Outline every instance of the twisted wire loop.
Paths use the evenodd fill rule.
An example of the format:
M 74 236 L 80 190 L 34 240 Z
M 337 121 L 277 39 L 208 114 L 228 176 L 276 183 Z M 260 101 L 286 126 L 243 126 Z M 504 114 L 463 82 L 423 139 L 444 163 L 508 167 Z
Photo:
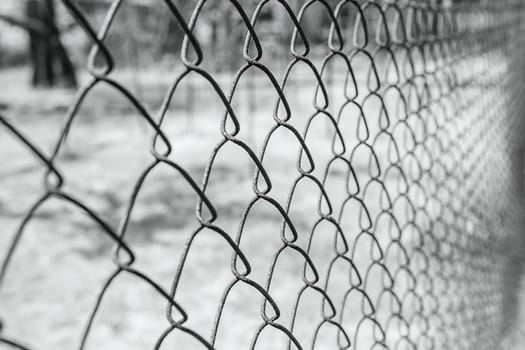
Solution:
M 40 207 L 54 198 L 80 210 L 112 241 L 114 270 L 101 286 L 90 313 L 82 315 L 84 324 L 76 348 L 89 348 L 105 296 L 122 274 L 149 285 L 166 306 L 164 329 L 157 333 L 154 348 L 242 348 L 239 344 L 220 345 L 221 335 L 229 331 L 244 333 L 247 348 L 320 349 L 496 349 L 515 324 L 515 294 L 520 271 L 519 249 L 523 247 L 517 186 L 512 173 L 512 150 L 520 142 L 524 105 L 525 3 L 519 0 L 489 1 L 429 0 L 369 1 L 205 0 L 184 4 L 170 0 L 158 1 L 185 35 L 180 48 L 182 68 L 167 90 L 162 104 L 154 114 L 111 74 L 119 65 L 105 41 L 127 1 L 113 0 L 99 29 L 94 27 L 73 0 L 61 0 L 93 45 L 86 65 L 90 77 L 74 98 L 52 152 L 47 155 L 8 118 L 0 114 L 0 125 L 37 157 L 45 171 L 45 191 L 21 220 L 5 256 L 1 257 L 0 288 L 5 288 L 12 261 L 23 244 L 24 232 Z M 95 87 L 104 83 L 127 99 L 152 134 L 150 164 L 142 171 L 129 195 L 119 226 L 113 228 L 96 208 L 63 189 L 67 181 L 57 160 L 66 143 L 75 141 L 69 132 L 78 120 L 79 110 Z M 128 236 L 134 206 L 151 172 L 163 165 L 183 180 L 178 190 L 193 193 L 194 225 L 183 230 L 188 242 L 181 244 L 169 285 L 164 286 L 139 265 L 141 259 Z M 171 101 L 184 94 L 189 80 L 200 80 L 201 102 L 218 101 L 213 121 L 193 117 L 196 127 L 212 131 L 193 141 L 192 150 L 210 138 L 216 141 L 209 154 L 194 156 L 202 165 L 200 174 L 184 164 L 177 149 L 180 139 L 169 136 L 167 123 L 182 113 Z M 227 254 L 229 280 L 212 312 L 185 303 L 178 297 L 185 284 L 184 276 L 199 274 L 204 267 L 190 263 L 192 255 Z M 238 70 L 229 76 L 207 66 L 215 58 L 196 33 L 201 18 L 222 6 L 237 36 L 243 40 L 228 57 Z M 241 288 L 258 301 L 257 324 L 245 332 L 240 324 L 227 321 L 225 314 L 234 291 Z M 15 349 L 40 348 L 30 337 L 15 339 L 16 327 L 1 313 L 0 345 Z M 246 174 L 247 179 L 220 180 L 220 160 L 231 156 L 234 171 Z M 220 238 L 228 249 L 198 253 L 198 236 Z M 244 197 L 239 215 L 229 214 L 219 196 Z M 210 329 L 203 331 L 195 320 L 204 314 L 214 314 Z M 283 339 L 279 346 L 265 346 L 268 334 Z M 177 334 L 192 340 L 188 343 L 166 344 Z M 248 112 L 238 103 L 251 93 Z M 196 287 L 199 295 L 214 287 L 206 283 Z M 254 273 L 262 263 L 265 267 L 262 277 Z M 263 232 L 263 239 L 253 243 L 256 232 Z M 304 313 L 308 314 L 306 326 L 299 321 Z M 281 22 L 268 22 L 269 13 Z M 300 281 L 295 289 L 286 280 Z M 226 88 L 224 76 L 232 83 Z M 181 9 L 191 7 L 191 15 Z

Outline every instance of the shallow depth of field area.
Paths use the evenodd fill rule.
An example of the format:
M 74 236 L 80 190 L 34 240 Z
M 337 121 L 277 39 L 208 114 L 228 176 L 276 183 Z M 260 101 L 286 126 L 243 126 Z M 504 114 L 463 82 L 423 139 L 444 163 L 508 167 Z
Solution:
M 12 334 L 47 349 L 76 347 L 101 287 L 114 270 L 112 259 L 114 245 L 84 213 L 57 200 L 50 200 L 37 211 L 26 228 L 9 268 L 2 290 L 2 316 L 17 326 Z M 66 180 L 65 189 L 95 210 L 115 229 L 120 224 L 133 187 L 153 158 L 150 153 L 152 130 L 123 99 L 105 86 L 95 89 L 80 109 L 57 164 Z M 302 282 L 305 259 L 293 250 L 286 251 L 274 264 L 275 254 L 281 247 L 282 217 L 270 204 L 259 201 L 253 206 L 243 223 L 243 213 L 255 197 L 252 188 L 257 170 L 253 161 L 242 149 L 227 143 L 214 160 L 206 192 L 218 213 L 216 224 L 235 240 L 242 224 L 241 246 L 251 265 L 250 278 L 264 286 L 273 263 L 276 271 L 271 290 L 282 314 L 279 321 L 288 326 Z M 143 184 L 129 220 L 126 238 L 137 255 L 137 267 L 169 290 L 187 240 L 198 226 L 195 214 L 198 198 L 181 176 L 162 164 L 154 169 Z M 317 210 L 328 210 L 318 186 L 308 177 L 298 182 L 291 201 L 289 197 L 292 185 L 300 175 L 296 167 L 297 159 L 306 164 L 294 135 L 280 130 L 271 137 L 263 162 L 273 187 L 270 193 L 284 208 L 289 203 L 290 216 L 299 234 L 296 244 L 306 250 L 310 233 L 317 231 L 310 254 L 320 276 L 327 276 L 328 265 L 334 257 L 335 231 L 327 222 L 316 225 L 320 218 Z M 164 315 L 166 303 L 151 287 L 136 279 L 122 275 L 118 277 L 105 297 L 86 343 L 89 348 L 140 349 L 151 347 L 167 325 Z M 230 267 L 233 251 L 215 232 L 203 229 L 192 244 L 175 299 L 189 310 L 188 325 L 205 335 L 209 334 L 225 287 L 234 279 Z M 195 106 L 189 107 L 175 98 L 164 127 L 173 145 L 172 159 L 189 171 L 198 184 L 202 178 L 212 151 L 222 137 L 219 131 L 224 112 L 209 88 L 195 78 Z M 69 103 L 75 98 L 73 93 L 64 89 L 30 90 L 24 86 L 28 70 L 2 72 L 2 79 L 12 87 L 4 96 L 10 118 L 21 131 L 46 152 L 53 148 Z M 319 179 L 327 178 L 326 188 L 334 216 L 349 215 L 343 222 L 345 231 L 357 236 L 361 232 L 359 220 L 365 220 L 356 203 L 343 204 L 349 189 L 354 190 L 369 177 L 369 158 L 363 155 L 354 160 L 355 176 L 350 178 L 343 162 L 327 166 L 332 159 L 333 125 L 320 114 L 307 137 L 317 169 L 315 173 Z M 2 227 L 10 238 L 31 206 L 43 194 L 45 169 L 16 138 L 4 131 L 0 140 L 5 162 L 2 171 Z M 263 298 L 255 289 L 239 284 L 227 298 L 217 334 L 217 347 L 247 347 L 261 323 L 259 312 Z M 250 107 L 246 89 L 236 105 L 242 125 L 241 137 L 254 149 L 260 148 L 268 131 L 276 122 L 272 118 L 276 97 L 259 76 L 252 80 L 258 85 L 256 105 Z M 295 318 L 297 333 L 308 342 L 321 318 L 321 309 L 327 307 L 318 293 L 305 292 Z M 290 99 L 296 127 L 301 131 L 315 110 L 310 106 L 316 94 L 313 81 L 304 80 L 295 87 L 300 98 Z M 344 264 L 334 264 L 331 280 L 321 280 L 341 304 L 351 279 L 359 278 Z M 363 239 L 362 253 L 354 254 L 354 263 L 364 271 L 373 261 L 367 254 L 372 244 Z M 261 336 L 261 344 L 287 344 L 287 339 L 274 330 L 267 330 L 268 337 Z M 347 309 L 346 323 L 357 325 L 363 305 L 361 301 Z M 163 88 L 161 76 L 150 77 L 141 75 L 146 90 Z M 193 341 L 175 333 L 165 341 L 190 347 Z M 370 191 L 368 209 L 378 212 L 382 199 Z M 377 293 L 382 273 L 377 271 L 376 280 L 368 283 L 369 292 Z M 337 330 L 326 326 L 327 340 Z M 363 333 L 361 342 L 371 342 L 371 335 Z M 1 239 L 4 255 L 10 239 Z M 205 105 L 198 104 L 199 97 L 210 101 Z M 125 84 L 130 74 L 118 76 Z M 317 342 L 323 342 L 322 331 Z
M 336 10 L 337 1 L 299 2 L 290 9 L 300 16 L 304 32 L 294 32 L 291 18 L 277 1 L 269 1 L 254 26 L 261 42 L 246 39 L 246 23 L 230 1 L 204 3 L 193 31 L 203 51 L 197 50 L 166 7 L 145 1 L 113 6 L 102 0 L 92 3 L 79 0 L 78 5 L 97 31 L 109 15 L 113 21 L 105 41 L 114 65 L 92 43 L 64 7 L 57 5 L 55 23 L 66 56 L 51 64 L 57 76 L 39 76 L 32 44 L 40 40 L 29 23 L 14 22 L 31 12 L 11 0 L 0 6 L 0 31 L 0 49 L 9 53 L 0 59 L 0 350 L 5 337 L 31 349 L 222 349 L 442 349 L 455 342 L 461 348 L 483 348 L 507 329 L 502 309 L 511 304 L 517 320 L 525 318 L 520 302 L 510 301 L 505 288 L 520 283 L 511 261 L 514 226 L 506 138 L 513 126 L 503 117 L 515 112 L 503 88 L 492 88 L 499 80 L 508 89 L 514 58 L 494 44 L 495 36 L 481 49 L 462 38 L 481 28 L 492 29 L 501 17 L 464 8 L 459 14 L 457 52 L 432 46 L 424 29 L 380 7 L 361 16 L 351 1 L 348 10 Z M 449 39 L 443 22 L 435 21 L 432 40 L 441 43 Z M 188 22 L 196 2 L 175 5 Z M 342 33 L 335 32 L 329 12 L 338 14 Z M 239 5 L 251 16 L 257 0 Z M 514 327 L 510 343 L 519 343 L 521 328 Z M 399 22 L 412 30 L 401 40 Z M 443 1 L 444 10 L 455 7 L 455 1 Z M 354 25 L 357 17 L 369 25 Z M 478 48 L 479 55 L 462 54 Z M 75 75 L 67 74 L 69 60 Z M 45 163 L 53 156 L 53 170 Z

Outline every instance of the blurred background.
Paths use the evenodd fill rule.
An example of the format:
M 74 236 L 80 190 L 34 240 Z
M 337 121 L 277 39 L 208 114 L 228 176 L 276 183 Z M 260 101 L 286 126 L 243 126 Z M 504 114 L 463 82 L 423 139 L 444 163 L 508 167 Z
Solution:
M 324 319 L 328 308 L 324 294 L 309 288 L 303 294 L 306 254 L 319 270 L 321 288 L 333 301 L 342 323 L 355 349 L 383 349 L 383 342 L 397 349 L 430 348 L 431 339 L 439 339 L 439 327 L 425 329 L 442 310 L 442 321 L 463 345 L 488 344 L 489 327 L 503 324 L 498 309 L 478 307 L 484 303 L 498 305 L 500 295 L 488 293 L 500 285 L 502 255 L 477 254 L 493 248 L 476 215 L 468 211 L 460 220 L 439 207 L 456 208 L 459 197 L 478 203 L 497 196 L 505 206 L 506 177 L 496 172 L 506 166 L 503 132 L 488 133 L 496 123 L 488 117 L 509 112 L 501 91 L 468 86 L 458 90 L 459 102 L 444 94 L 447 74 L 458 79 L 495 79 L 505 75 L 513 57 L 490 45 L 471 56 L 434 48 L 433 54 L 418 53 L 419 40 L 435 33 L 445 33 L 445 24 L 402 23 L 415 41 L 403 40 L 395 12 L 365 10 L 366 29 L 357 25 L 358 7 L 374 1 L 349 1 L 340 8 L 338 19 L 351 67 L 329 47 L 339 41 L 330 30 L 338 0 L 312 1 L 300 19 L 305 38 L 293 38 L 294 23 L 278 1 L 240 0 L 248 20 L 260 4 L 265 2 L 254 26 L 264 52 L 259 61 L 271 74 L 246 63 L 258 53 L 252 41 L 245 46 L 247 27 L 232 1 L 206 1 L 199 11 L 196 0 L 172 0 L 186 22 L 198 12 L 193 32 L 201 47 L 203 60 L 197 67 L 212 77 L 217 86 L 195 71 L 189 72 L 180 56 L 196 58 L 193 46 L 183 53 L 184 31 L 162 0 L 125 0 L 117 9 L 113 0 L 72 0 L 95 30 L 112 21 L 104 42 L 116 63 L 108 77 L 131 93 L 131 100 L 110 84 L 94 79 L 88 65 L 105 65 L 99 54 L 90 60 L 93 43 L 59 0 L 0 0 L 0 115 L 20 132 L 19 136 L 0 126 L 0 263 L 10 260 L 0 279 L 0 319 L 4 335 L 36 349 L 123 349 L 153 349 L 166 326 L 166 299 L 140 278 L 115 271 L 114 254 L 115 243 L 83 209 L 61 198 L 47 197 L 51 185 L 45 164 L 21 140 L 21 135 L 53 162 L 64 178 L 63 191 L 77 199 L 115 232 L 121 232 L 138 259 L 133 266 L 167 291 L 178 285 L 175 299 L 189 313 L 186 327 L 215 342 L 217 349 L 256 349 L 269 350 L 290 348 L 290 339 L 280 330 L 266 326 L 256 342 L 263 315 L 273 313 L 256 288 L 238 282 L 232 271 L 242 265 L 224 238 L 198 220 L 211 211 L 181 171 L 155 162 L 151 153 L 154 131 L 144 114 L 159 124 L 174 149 L 168 157 L 185 171 L 210 200 L 218 214 L 214 224 L 239 245 L 251 264 L 250 278 L 269 292 L 282 311 L 278 323 L 290 328 L 305 348 L 327 349 L 344 348 L 342 332 Z M 489 11 L 469 11 L 470 1 L 435 1 L 444 8 L 457 7 L 458 45 L 472 51 L 476 44 L 461 40 L 477 30 L 503 24 Z M 294 234 L 274 205 L 255 198 L 254 192 L 268 185 L 258 172 L 255 156 L 261 161 L 273 186 L 269 195 L 286 210 L 299 235 L 293 249 L 282 241 Z M 203 344 L 184 332 L 170 332 L 163 348 L 204 349 Z M 241 127 L 237 136 L 255 155 L 230 142 L 224 142 L 224 130 L 233 130 L 222 96 L 229 101 Z M 430 253 L 435 242 L 422 239 L 431 225 L 436 241 L 447 241 L 438 250 L 466 255 L 464 266 Z M 323 218 L 328 206 L 327 197 L 350 246 L 343 254 L 337 228 Z M 275 125 L 285 115 L 276 82 L 289 102 L 290 130 Z M 459 160 L 482 165 L 462 177 L 453 172 Z M 461 139 L 466 150 L 449 146 L 449 154 L 430 136 L 434 131 L 445 145 Z M 384 49 L 385 33 L 381 21 L 393 29 L 390 35 L 401 41 Z M 428 198 L 451 183 L 451 190 L 439 204 Z M 309 1 L 286 1 L 296 16 Z M 312 153 L 309 161 L 295 133 L 300 134 Z M 463 239 L 475 246 L 468 254 L 460 250 Z M 466 294 L 456 293 L 466 280 L 473 286 Z M 315 161 L 311 179 L 299 174 Z M 307 60 L 297 59 L 293 53 L 308 49 Z M 451 168 L 433 171 L 438 159 Z M 388 200 L 397 221 L 385 215 Z M 9 247 L 19 238 L 17 249 L 11 257 Z M 458 65 L 444 64 L 447 58 L 459 59 Z M 415 275 L 422 281 L 418 286 L 410 285 Z M 503 28 L 496 40 L 504 40 L 507 32 Z M 411 213 L 418 204 L 425 215 Z M 389 289 L 388 278 L 396 280 L 395 288 Z M 464 313 L 465 294 L 471 307 Z M 445 235 L 451 223 L 462 222 Z M 394 149 L 406 157 L 395 160 Z M 373 303 L 377 319 L 369 317 Z M 434 303 L 437 294 L 447 302 Z M 357 50 L 368 39 L 365 51 Z
M 0 292 L 0 317 L 3 321 L 5 335 L 37 349 L 78 349 L 99 292 L 114 271 L 111 241 L 83 211 L 59 199 L 49 199 L 37 209 L 26 226 L 2 282 Z M 215 327 L 218 349 L 248 348 L 261 321 L 260 315 L 261 295 L 252 288 L 239 285 L 230 292 L 220 324 L 212 327 L 225 288 L 233 279 L 230 266 L 232 249 L 210 229 L 203 229 L 189 248 L 186 242 L 200 227 L 194 212 L 200 200 L 181 175 L 162 165 L 150 173 L 142 186 L 129 221 L 125 237 L 137 256 L 136 267 L 169 292 L 185 249 L 190 252 L 182 274 L 177 299 L 190 314 L 187 325 L 207 338 Z M 66 121 L 81 91 L 92 80 L 87 68 L 92 42 L 59 0 L 1 0 L 0 11 L 0 113 L 47 156 L 54 152 Z M 184 33 L 162 1 L 130 0 L 122 2 L 104 41 L 116 63 L 110 77 L 123 86 L 157 119 L 167 92 L 175 81 L 181 81 L 169 104 L 163 128 L 175 148 L 171 156 L 200 185 L 208 169 L 210 156 L 222 138 L 220 129 L 225 107 L 210 84 L 198 74 L 187 74 L 180 58 Z M 122 225 L 131 193 L 141 174 L 151 163 L 150 145 L 153 131 L 131 102 L 110 86 L 101 83 L 92 88 L 75 112 L 75 119 L 54 161 L 65 178 L 64 190 L 82 201 L 115 230 Z M 206 191 L 218 213 L 217 225 L 235 239 L 239 232 L 247 231 L 241 245 L 250 259 L 253 280 L 264 286 L 272 265 L 277 264 L 272 293 L 283 309 L 282 323 L 291 322 L 304 262 L 286 248 L 278 262 L 274 254 L 283 247 L 278 235 L 283 218 L 272 206 L 259 202 L 242 223 L 246 207 L 253 199 L 252 185 L 255 165 L 245 152 L 229 144 L 222 148 L 214 162 Z M 274 123 L 272 116 L 277 97 L 274 86 L 262 72 L 251 68 L 238 79 L 235 73 L 247 63 L 242 54 L 246 33 L 242 18 L 229 1 L 208 1 L 201 11 L 194 31 L 203 51 L 202 69 L 211 74 L 226 96 L 235 80 L 240 80 L 231 101 L 242 125 L 239 137 L 257 153 Z M 165 300 L 141 280 L 123 274 L 116 278 L 104 299 L 85 344 L 87 349 L 151 349 L 167 324 L 164 316 Z M 0 204 L 0 261 L 6 257 L 10 245 L 29 211 L 46 191 L 45 168 L 7 128 L 0 128 L 1 169 Z M 279 84 L 293 56 L 289 51 L 293 24 L 277 2 L 268 2 L 255 25 L 265 53 L 261 62 L 271 70 Z M 272 194 L 283 206 L 297 174 L 294 170 L 299 149 L 295 138 L 284 132 L 275 133 L 264 162 L 273 180 Z M 294 126 L 301 132 L 315 109 L 317 79 L 305 63 L 292 70 L 286 90 L 292 112 L 297 116 Z M 314 3 L 304 17 L 304 31 L 311 45 L 310 58 L 320 72 L 326 55 L 330 18 L 320 4 Z M 308 183 L 299 186 L 291 203 L 294 221 L 305 233 L 315 226 L 319 189 Z M 297 318 L 297 334 L 309 342 L 321 318 L 322 299 L 314 293 L 305 293 Z M 343 103 L 348 74 L 333 74 L 334 70 L 345 69 L 343 60 L 328 65 L 322 74 L 336 110 Z M 114 0 L 74 0 L 93 28 L 101 28 Z M 325 119 L 309 135 L 319 161 L 330 159 L 333 128 Z M 165 347 L 200 350 L 203 346 L 183 333 L 172 332 L 165 342 Z M 317 239 L 317 248 L 311 254 L 326 266 L 333 257 L 333 236 Z M 266 350 L 289 344 L 283 333 L 268 327 L 258 343 Z M 347 308 L 349 327 L 356 327 L 364 298 L 357 294 L 355 304 Z M 189 21 L 198 1 L 173 1 L 185 19 Z M 354 24 L 356 10 L 348 6 L 343 21 L 349 32 Z M 332 176 L 341 187 L 348 169 L 335 165 Z M 259 1 L 241 1 L 245 13 L 250 17 Z M 363 346 L 373 343 L 372 327 L 361 332 Z M 347 273 L 335 274 L 329 284 L 346 283 Z M 357 75 L 363 85 L 367 77 L 367 63 Z M 365 176 L 368 160 L 363 157 L 360 174 Z M 296 14 L 304 2 L 290 3 Z M 363 254 L 362 269 L 373 261 Z M 300 245 L 306 250 L 307 240 L 303 233 Z M 347 222 L 357 232 L 357 220 Z M 319 347 L 329 341 L 319 339 Z M 321 176 L 322 165 L 315 171 Z M 377 20 L 378 13 L 368 14 Z M 345 191 L 339 191 L 340 202 Z

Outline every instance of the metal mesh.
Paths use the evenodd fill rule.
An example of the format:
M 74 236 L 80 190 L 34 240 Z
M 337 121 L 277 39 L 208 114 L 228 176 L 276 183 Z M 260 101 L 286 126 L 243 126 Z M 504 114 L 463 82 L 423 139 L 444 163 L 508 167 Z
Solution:
M 156 338 L 154 347 L 162 349 L 172 336 L 183 335 L 186 340 L 174 343 L 174 348 L 219 349 L 218 338 L 225 332 L 237 332 L 250 340 L 246 347 L 266 349 L 294 348 L 329 349 L 496 349 L 514 325 L 523 236 L 520 231 L 519 183 L 513 170 L 513 153 L 521 148 L 525 22 L 523 1 L 282 1 L 200 1 L 191 5 L 191 18 L 180 10 L 180 1 L 158 1 L 184 34 L 181 50 L 181 70 L 171 83 L 159 108 L 153 111 L 111 76 L 118 64 L 104 41 L 126 1 L 113 1 L 100 28 L 94 28 L 72 0 L 61 1 L 94 44 L 87 65 L 90 75 L 72 103 L 51 154 L 45 153 L 17 127 L 17 122 L 0 115 L 0 127 L 12 133 L 45 168 L 45 192 L 23 217 L 1 262 L 0 288 L 5 288 L 11 264 L 23 242 L 24 232 L 41 206 L 54 199 L 81 210 L 113 244 L 113 272 L 100 287 L 90 312 L 80 315 L 84 321 L 76 347 L 88 349 L 104 298 L 124 274 L 152 288 L 166 306 L 163 331 L 145 336 Z M 99 209 L 63 189 L 69 179 L 61 172 L 58 158 L 65 147 L 75 148 L 75 140 L 70 131 L 78 121 L 79 110 L 94 88 L 103 84 L 120 93 L 152 133 L 150 163 L 136 180 L 117 228 L 106 221 Z M 141 261 L 127 235 L 136 200 L 149 175 L 163 165 L 176 181 L 161 184 L 168 190 L 174 186 L 196 210 L 187 214 L 195 224 L 184 235 L 171 272 L 171 285 L 165 287 L 137 264 Z M 184 276 L 202 273 L 203 265 L 189 263 L 191 255 L 227 254 L 229 284 L 220 287 L 221 296 L 211 312 L 186 303 L 177 296 L 185 284 Z M 215 58 L 196 33 L 200 17 L 214 10 L 208 3 L 223 7 L 236 21 L 231 34 L 244 39 L 226 58 L 240 67 L 224 88 L 227 74 L 213 69 Z M 180 140 L 167 134 L 166 121 L 183 113 L 171 100 L 188 94 L 186 82 L 197 79 L 190 89 L 203 92 L 194 103 L 201 105 L 219 101 L 210 119 L 191 117 L 194 129 L 203 129 L 188 148 L 192 160 L 202 165 L 199 173 L 179 159 Z M 242 288 L 257 301 L 256 328 L 225 320 L 224 311 L 237 288 Z M 15 338 L 16 326 L 0 312 L 3 324 L 0 343 L 10 348 L 26 349 L 33 345 L 31 338 Z M 199 252 L 195 242 L 203 235 L 220 239 L 228 249 Z M 221 180 L 220 158 L 225 156 L 241 175 L 229 181 Z M 246 198 L 237 217 L 219 201 L 226 196 Z M 202 330 L 197 319 L 205 312 L 213 315 L 210 329 Z M 190 153 L 212 138 L 214 145 L 204 156 Z M 199 295 L 213 288 L 204 283 L 193 290 Z M 274 21 L 261 20 L 271 6 Z M 258 229 L 264 239 L 250 246 Z M 263 265 L 263 275 L 255 275 L 254 265 Z M 279 38 L 262 34 L 273 27 Z M 318 303 L 302 305 L 307 295 Z M 231 342 L 221 348 L 245 348 Z M 288 286 L 291 279 L 299 281 L 297 289 Z M 274 344 L 267 337 L 282 339 Z

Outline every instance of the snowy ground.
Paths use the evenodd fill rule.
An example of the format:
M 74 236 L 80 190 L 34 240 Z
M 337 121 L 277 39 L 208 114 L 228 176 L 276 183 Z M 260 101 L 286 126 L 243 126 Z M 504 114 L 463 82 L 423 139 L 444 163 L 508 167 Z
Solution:
M 28 226 L 0 290 L 0 319 L 4 320 L 5 334 L 42 350 L 77 348 L 89 315 L 102 285 L 114 271 L 111 242 L 92 221 L 77 209 L 58 200 L 51 200 L 41 207 Z M 57 164 L 66 181 L 64 190 L 94 209 L 115 230 L 121 223 L 131 191 L 141 173 L 153 160 L 150 153 L 151 131 L 122 98 L 103 87 L 97 87 L 89 96 L 79 112 Z M 194 210 L 199 199 L 179 174 L 164 165 L 151 172 L 143 185 L 130 219 L 126 238 L 137 256 L 136 267 L 169 291 L 188 237 L 198 226 Z M 165 318 L 166 303 L 148 284 L 123 273 L 112 284 L 100 308 L 86 344 L 86 349 L 150 349 L 168 324 Z M 193 242 L 180 281 L 176 299 L 189 313 L 188 326 L 208 338 L 225 288 L 232 281 L 231 262 L 232 250 L 219 235 L 204 229 Z M 43 192 L 44 168 L 6 129 L 0 127 L 0 228 L 0 262 L 22 217 Z M 220 139 L 220 101 L 208 98 L 203 103 L 186 104 L 187 94 L 176 97 L 163 127 L 173 145 L 172 159 L 186 169 L 199 185 L 213 148 Z M 26 91 L 23 72 L 2 72 L 0 80 L 12 87 L 3 91 L 0 100 L 4 114 L 48 155 L 57 139 L 66 110 L 75 96 L 69 91 Z M 218 211 L 217 224 L 235 240 L 245 207 L 254 197 L 252 185 L 255 166 L 244 151 L 228 143 L 219 153 L 211 172 L 206 193 Z M 252 269 L 250 278 L 264 286 L 273 256 L 282 244 L 278 235 L 283 220 L 271 206 L 259 203 L 253 207 L 244 226 L 240 247 L 249 259 Z M 251 288 L 240 285 L 228 296 L 215 343 L 218 349 L 246 349 L 262 322 L 260 316 L 261 296 Z M 296 170 L 297 142 L 289 133 L 274 134 L 263 163 L 274 186 L 270 195 L 284 205 L 291 185 L 298 174 Z M 274 95 L 262 87 L 254 107 L 247 94 L 236 96 L 233 102 L 242 125 L 239 137 L 256 150 L 264 141 L 264 134 L 272 125 Z M 281 310 L 280 324 L 289 324 L 298 289 L 303 285 L 301 278 L 304 260 L 293 254 L 284 254 L 277 263 L 271 293 Z M 294 195 L 290 216 L 300 233 L 308 232 L 315 223 L 319 191 L 311 182 L 303 181 Z M 297 337 L 310 349 L 314 328 L 320 320 L 321 298 L 316 293 L 306 293 L 297 314 Z M 315 144 L 313 158 L 319 169 L 314 174 L 319 177 L 331 155 L 330 125 L 321 119 L 307 141 Z M 334 208 L 341 208 L 345 186 L 353 186 L 344 176 L 344 169 L 335 167 L 327 190 Z M 333 252 L 333 237 L 318 240 L 310 256 L 322 274 L 326 275 L 328 258 Z M 165 86 L 145 86 L 135 92 L 151 110 L 157 110 Z M 282 349 L 287 340 L 275 330 L 265 329 L 257 347 L 264 350 Z M 339 306 L 348 272 L 331 273 L 329 294 Z M 179 333 L 173 333 L 166 340 L 165 348 L 202 349 L 195 341 Z M 291 107 L 299 116 L 313 113 L 312 99 L 292 101 Z M 361 315 L 361 305 L 345 308 L 347 326 L 353 330 Z M 333 349 L 333 330 L 329 327 L 320 331 L 319 349 Z M 368 177 L 367 161 L 357 159 L 354 163 L 357 179 Z M 381 199 L 372 195 L 366 204 L 372 215 L 377 213 Z M 371 259 L 367 252 L 354 258 L 356 266 L 368 266 Z M 353 337 L 364 349 L 371 340 L 370 333 Z M 348 232 L 359 231 L 356 219 L 346 225 Z M 305 118 L 292 121 L 301 132 L 307 122 Z M 369 284 L 367 292 L 377 296 L 378 286 Z M 305 234 L 298 238 L 297 245 L 306 249 Z M 197 95 L 208 93 L 197 83 Z M 314 96 L 314 91 L 300 91 L 302 96 Z M 337 104 L 343 96 L 333 96 Z
M 100 288 L 113 272 L 111 243 L 89 219 L 77 209 L 58 200 L 51 200 L 42 206 L 28 225 L 10 266 L 0 293 L 0 319 L 4 320 L 5 334 L 40 349 L 72 349 L 78 346 L 81 334 Z M 113 227 L 118 227 L 131 191 L 140 174 L 153 159 L 149 152 L 151 132 L 126 104 L 106 88 L 96 88 L 80 110 L 64 150 L 58 157 L 57 165 L 66 180 L 65 191 L 82 200 Z M 181 177 L 165 166 L 153 171 L 144 184 L 132 213 L 126 237 L 137 256 L 136 267 L 169 291 L 186 239 L 196 227 L 195 208 L 198 199 Z M 150 349 L 168 324 L 164 316 L 166 302 L 148 285 L 138 279 L 123 274 L 116 279 L 104 299 L 87 341 L 87 349 Z M 232 251 L 214 232 L 204 230 L 192 244 L 176 297 L 189 313 L 188 326 L 208 337 L 224 289 L 233 279 L 230 266 Z M 6 253 L 6 248 L 23 216 L 43 192 L 43 167 L 6 129 L 0 128 L 0 146 L 2 158 L 0 195 L 1 257 Z M 1 78 L 13 88 L 2 91 L 3 114 L 48 155 L 59 133 L 64 114 L 74 97 L 67 91 L 26 91 L 23 87 L 23 72 L 4 72 Z M 207 193 L 219 212 L 216 224 L 235 238 L 243 211 L 252 198 L 253 162 L 240 149 L 228 144 L 219 154 L 213 167 Z M 196 102 L 191 111 L 169 115 L 165 127 L 174 147 L 172 156 L 200 183 L 211 151 L 220 138 L 219 132 L 221 115 L 217 113 L 218 105 L 202 106 Z M 270 205 L 256 204 L 245 223 L 241 247 L 250 258 L 252 279 L 263 285 L 273 256 L 282 243 L 278 235 L 283 220 Z M 261 296 L 251 288 L 239 285 L 228 297 L 215 343 L 219 349 L 246 348 L 262 322 L 260 316 Z M 299 148 L 294 138 L 285 133 L 277 133 L 268 150 L 265 163 L 274 187 L 270 194 L 284 205 L 291 183 L 299 175 L 294 169 Z M 278 261 L 271 294 L 281 309 L 280 323 L 288 325 L 298 290 L 303 284 L 301 278 L 304 261 L 288 252 Z M 242 112 L 239 117 L 243 124 L 252 126 L 242 130 L 240 137 L 257 150 L 265 136 L 255 130 L 266 130 L 272 125 L 270 101 L 275 97 L 259 95 L 256 115 L 250 112 L 246 96 L 234 102 Z M 319 193 L 313 184 L 303 181 L 296 192 L 290 216 L 302 233 L 313 227 Z M 305 293 L 297 317 L 297 335 L 307 347 L 320 316 L 321 298 L 314 293 Z M 320 164 L 328 159 L 330 151 L 329 126 L 325 123 L 310 135 L 310 142 L 319 142 L 314 159 Z M 334 252 L 332 238 L 318 241 L 311 257 L 317 265 L 326 270 L 327 257 Z M 261 334 L 260 349 L 271 349 L 287 340 L 275 330 L 267 329 Z M 165 344 L 185 344 L 180 349 L 202 348 L 189 338 L 173 332 Z M 345 273 L 334 273 L 330 285 L 348 284 Z M 344 192 L 330 187 L 332 200 L 342 202 Z M 323 337 L 331 338 L 332 328 L 320 332 L 319 344 L 329 345 Z M 334 183 L 344 186 L 343 172 L 334 171 Z M 311 102 L 295 101 L 297 108 L 312 109 Z M 304 234 L 296 243 L 305 249 L 307 243 Z M 141 94 L 158 95 L 158 91 L 144 89 Z M 349 315 L 346 321 L 353 325 L 359 318 Z M 370 259 L 366 256 L 355 264 L 368 264 Z M 361 313 L 350 306 L 347 312 Z M 300 131 L 305 125 L 296 125 Z

